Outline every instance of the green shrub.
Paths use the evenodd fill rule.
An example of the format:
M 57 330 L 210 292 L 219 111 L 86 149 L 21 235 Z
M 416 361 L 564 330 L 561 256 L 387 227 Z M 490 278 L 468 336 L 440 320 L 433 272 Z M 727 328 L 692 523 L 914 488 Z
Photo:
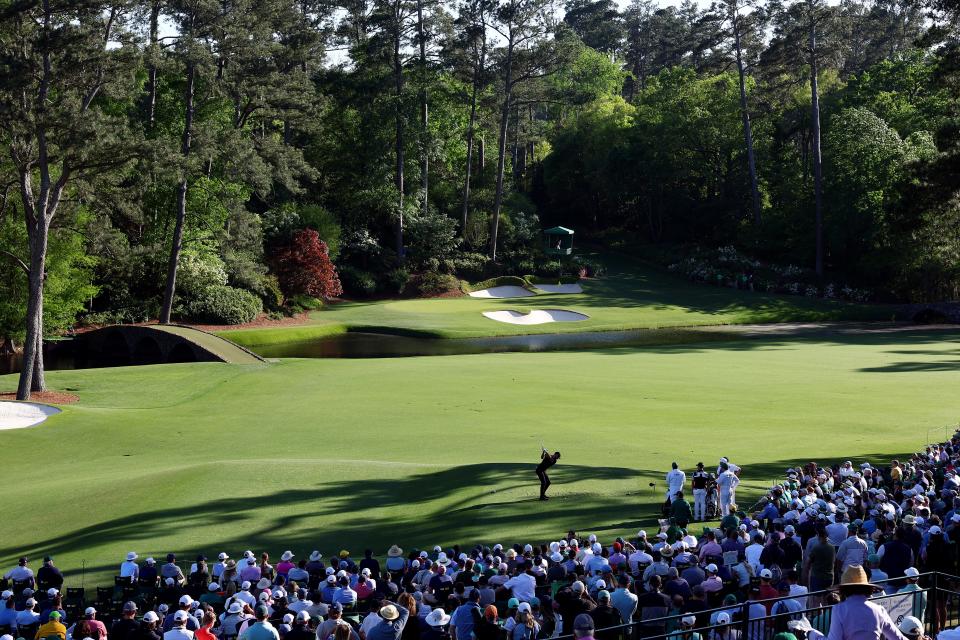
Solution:
M 466 292 L 475 291 L 500 286 L 513 286 L 526 287 L 527 283 L 524 279 L 516 276 L 500 276 L 474 283 L 464 283 L 462 287 Z
M 479 253 L 462 253 L 452 258 L 453 269 L 456 275 L 462 278 L 473 281 L 483 279 L 486 274 L 486 270 L 489 259 L 485 254 Z
M 183 306 L 183 316 L 188 320 L 213 324 L 241 324 L 253 321 L 262 312 L 263 308 L 261 300 L 249 292 L 224 285 L 217 285 L 206 288 L 201 294 L 186 302 Z
M 276 276 L 271 275 L 263 277 L 260 282 L 260 287 L 262 290 L 261 297 L 263 301 L 264 308 L 270 312 L 279 312 L 283 307 L 285 299 Z
M 409 270 L 402 268 L 398 268 L 389 271 L 384 275 L 383 282 L 383 287 L 385 291 L 391 294 L 396 294 L 401 293 L 410 277 Z
M 429 272 L 420 274 L 412 274 L 403 288 L 402 293 L 407 295 L 429 297 L 443 295 L 460 289 L 460 281 L 452 275 Z
M 321 309 L 323 306 L 323 301 L 317 298 L 308 295 L 296 294 L 288 302 L 288 308 L 294 313 L 299 313 L 305 311 L 313 311 Z
M 376 279 L 373 274 L 358 268 L 347 265 L 338 269 L 340 280 L 343 288 L 346 293 L 351 295 L 365 297 L 371 296 L 377 291 L 377 284 Z

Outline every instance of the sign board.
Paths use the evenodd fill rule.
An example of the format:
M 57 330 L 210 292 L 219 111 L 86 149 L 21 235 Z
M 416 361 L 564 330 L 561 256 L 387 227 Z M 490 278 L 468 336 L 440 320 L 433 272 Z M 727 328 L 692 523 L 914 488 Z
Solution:
M 917 597 L 923 597 L 923 592 L 918 591 L 910 593 L 882 596 L 873 598 L 874 601 L 885 608 L 895 624 L 899 624 L 905 616 L 913 615 L 914 607 L 914 599 Z

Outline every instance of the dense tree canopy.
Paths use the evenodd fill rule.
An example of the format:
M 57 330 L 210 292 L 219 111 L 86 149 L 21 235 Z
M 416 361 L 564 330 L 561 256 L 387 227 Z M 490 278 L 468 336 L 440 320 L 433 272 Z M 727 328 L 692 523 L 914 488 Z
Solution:
M 86 321 L 196 320 L 232 322 L 302 309 L 310 296 L 394 295 L 419 289 L 425 274 L 480 279 L 500 274 L 555 273 L 564 267 L 539 251 L 539 227 L 561 223 L 576 229 L 579 237 L 643 254 L 651 245 L 733 247 L 757 258 L 817 268 L 820 282 L 847 282 L 872 290 L 876 299 L 940 299 L 960 294 L 960 44 L 956 0 L 848 0 L 737 0 L 669 5 L 637 0 L 624 7 L 608 0 L 571 0 L 562 6 L 546 0 L 236 0 L 0 0 L 0 300 L 0 338 L 22 345 L 35 370 L 20 389 L 43 386 L 40 338 Z

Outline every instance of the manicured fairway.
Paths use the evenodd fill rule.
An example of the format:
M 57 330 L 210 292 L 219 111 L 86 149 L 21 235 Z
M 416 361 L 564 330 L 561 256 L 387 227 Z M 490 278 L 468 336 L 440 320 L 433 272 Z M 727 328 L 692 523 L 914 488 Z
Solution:
M 371 360 L 286 360 L 270 365 L 197 364 L 50 373 L 53 388 L 76 390 L 82 401 L 37 428 L 0 432 L 6 482 L 0 564 L 8 567 L 21 552 L 36 558 L 50 552 L 78 583 L 80 566 L 86 566 L 86 584 L 107 583 L 127 550 L 158 556 L 172 550 L 185 558 L 196 551 L 240 553 L 244 549 L 332 553 L 344 546 L 358 553 L 367 544 L 382 552 L 394 541 L 404 546 L 517 540 L 521 535 L 552 539 L 572 527 L 611 536 L 653 526 L 653 503 L 660 500 L 664 473 L 674 458 L 689 470 L 699 459 L 713 465 L 722 454 L 743 465 L 747 487 L 765 486 L 794 462 L 852 459 L 885 463 L 891 455 L 912 451 L 957 422 L 960 381 L 960 332 L 919 331 L 889 335 L 759 340 L 641 349 Z M 563 452 L 549 504 L 538 503 L 532 470 L 541 442 Z M 0 392 L 15 388 L 15 378 L 0 377 Z
M 878 306 L 861 306 L 794 296 L 775 296 L 691 283 L 684 279 L 620 258 L 605 256 L 611 272 L 605 278 L 583 282 L 584 292 L 580 294 L 555 294 L 513 299 L 480 299 L 471 297 L 339 303 L 312 314 L 310 325 L 277 328 L 224 331 L 220 334 L 247 347 L 305 340 L 348 330 L 370 330 L 393 333 L 409 333 L 455 338 L 543 333 L 560 333 L 727 324 L 838 320 L 890 320 L 894 314 L 893 308 Z M 568 309 L 588 315 L 591 319 L 581 322 L 534 325 L 514 325 L 497 322 L 481 316 L 484 311 L 513 310 L 526 313 L 534 309 Z

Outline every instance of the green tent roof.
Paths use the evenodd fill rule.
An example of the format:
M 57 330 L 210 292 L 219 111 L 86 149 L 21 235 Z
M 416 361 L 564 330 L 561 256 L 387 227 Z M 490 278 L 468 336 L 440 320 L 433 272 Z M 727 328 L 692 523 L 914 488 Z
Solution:
M 552 228 L 544 230 L 543 234 L 552 235 L 574 235 L 574 231 L 570 229 L 561 226 L 557 226 Z

